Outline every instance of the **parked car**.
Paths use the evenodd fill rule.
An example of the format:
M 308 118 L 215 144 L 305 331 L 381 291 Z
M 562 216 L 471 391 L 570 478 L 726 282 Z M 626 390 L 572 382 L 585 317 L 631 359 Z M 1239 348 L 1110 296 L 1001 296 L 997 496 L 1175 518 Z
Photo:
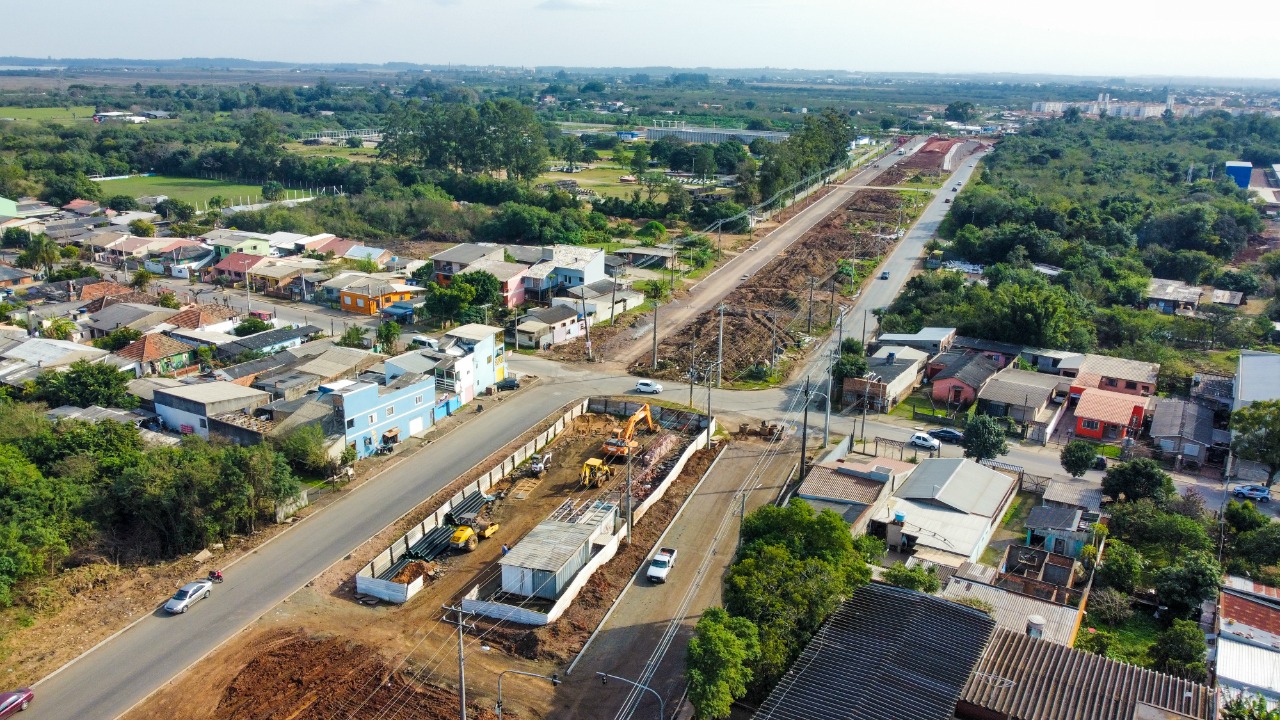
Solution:
M 20 688 L 12 691 L 0 694 L 0 718 L 8 718 L 13 716 L 29 707 L 30 703 L 34 701 L 34 692 L 29 688 Z
M 165 603 L 164 609 L 171 614 L 185 613 L 191 605 L 198 601 L 209 597 L 211 593 L 212 581 L 208 579 L 203 579 L 185 585 L 177 591 L 173 597 Z
M 951 203 L 951 199 L 949 197 L 944 199 L 944 203 L 948 203 L 947 204 Z
M 889 279 L 890 275 L 889 271 L 885 270 L 880 274 L 880 278 L 881 280 L 885 280 Z
M 1243 485 L 1233 489 L 1232 493 L 1235 497 L 1253 500 L 1256 500 L 1261 503 L 1268 503 L 1271 498 L 1271 491 L 1267 487 L 1256 485 Z
M 1106 456 L 1100 455 L 1096 455 L 1093 462 L 1093 469 L 1105 471 L 1108 468 L 1108 464 Z
M 909 441 L 910 445 L 930 450 L 939 450 L 942 442 L 926 433 L 918 432 L 912 435 Z
M 516 390 L 519 389 L 520 385 L 518 378 L 511 376 L 499 381 L 495 384 L 496 389 L 500 391 Z
M 659 394 L 663 392 L 663 387 L 661 384 L 651 380 L 639 380 L 635 387 L 635 391 L 641 393 Z
M 652 559 L 646 574 L 647 578 L 654 583 L 665 583 L 671 569 L 675 563 L 677 555 L 677 549 L 669 547 L 660 547 L 659 551 Z
M 928 435 L 941 441 L 955 443 L 961 443 L 964 439 L 964 433 L 953 428 L 940 428 L 928 431 Z

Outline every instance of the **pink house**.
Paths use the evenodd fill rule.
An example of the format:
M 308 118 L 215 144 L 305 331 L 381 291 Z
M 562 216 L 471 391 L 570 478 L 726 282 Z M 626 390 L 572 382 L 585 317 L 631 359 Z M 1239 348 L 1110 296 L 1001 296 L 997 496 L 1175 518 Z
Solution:
M 525 303 L 525 294 L 524 279 L 529 267 L 525 265 L 490 259 L 484 259 L 467 266 L 463 272 L 467 273 L 484 271 L 491 274 L 499 281 L 504 305 L 508 308 L 515 308 Z
M 935 402 L 954 407 L 965 407 L 976 401 L 977 395 L 983 386 L 999 369 L 998 363 L 982 354 L 971 353 L 953 357 L 949 363 L 933 376 L 931 396 Z

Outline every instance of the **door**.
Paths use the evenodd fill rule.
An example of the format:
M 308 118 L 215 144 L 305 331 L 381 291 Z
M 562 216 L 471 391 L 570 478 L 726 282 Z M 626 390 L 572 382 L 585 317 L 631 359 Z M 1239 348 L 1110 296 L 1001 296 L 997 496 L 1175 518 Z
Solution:
M 424 422 L 422 417 L 418 417 L 410 420 L 409 427 L 409 434 L 413 436 L 418 436 L 424 431 Z

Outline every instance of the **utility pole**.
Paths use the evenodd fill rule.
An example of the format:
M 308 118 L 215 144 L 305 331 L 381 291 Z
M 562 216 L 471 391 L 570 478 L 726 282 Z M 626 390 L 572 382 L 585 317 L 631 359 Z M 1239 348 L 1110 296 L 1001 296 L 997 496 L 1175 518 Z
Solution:
M 465 628 L 469 627 L 474 628 L 474 624 L 466 622 L 464 612 L 461 608 L 450 606 L 444 606 L 445 610 L 456 614 L 457 620 L 449 620 L 447 616 L 442 620 L 458 627 L 458 633 L 459 701 L 460 720 L 467 720 L 467 709 L 465 685 L 464 633 Z
M 724 325 L 724 313 L 726 306 L 722 303 L 718 306 L 719 316 L 719 329 L 717 358 L 716 387 L 721 388 L 723 371 L 723 347 Z
M 861 341 L 864 347 L 866 347 L 866 340 L 867 328 L 869 320 L 869 310 L 864 309 L 864 323 L 862 327 L 862 336 Z
M 829 435 L 831 408 L 832 400 L 834 393 L 834 365 L 839 353 L 839 348 L 837 344 L 830 353 L 827 377 L 827 392 L 824 404 L 824 426 L 823 443 L 824 449 L 829 443 Z
M 660 297 L 655 298 L 653 325 L 652 350 L 652 366 L 656 371 L 658 362 L 658 334 L 657 336 L 659 316 Z
M 829 312 L 828 319 L 828 327 L 833 323 L 836 301 L 836 295 L 835 291 L 836 285 L 836 277 L 834 273 L 831 279 L 830 292 Z
M 628 448 L 626 471 L 626 518 L 627 528 L 626 541 L 629 546 L 632 541 L 632 524 L 633 520 L 632 513 L 633 500 L 632 495 L 632 454 Z
M 810 400 L 810 377 L 806 376 L 804 388 L 804 405 L 802 431 L 802 452 L 800 462 L 799 480 L 803 480 L 806 473 L 807 443 L 809 406 Z
M 585 287 L 584 285 L 581 300 L 583 323 L 585 331 L 586 353 L 588 362 L 592 362 L 593 358 L 592 345 L 590 335 L 590 321 L 587 315 L 585 300 Z
M 696 371 L 697 351 L 696 343 L 691 345 L 690 356 L 690 363 L 688 371 L 689 383 L 689 406 L 694 407 L 694 388 Z
M 809 280 L 809 296 L 808 307 L 807 334 L 812 336 L 813 332 L 813 300 L 814 288 L 816 284 L 816 278 L 810 275 Z

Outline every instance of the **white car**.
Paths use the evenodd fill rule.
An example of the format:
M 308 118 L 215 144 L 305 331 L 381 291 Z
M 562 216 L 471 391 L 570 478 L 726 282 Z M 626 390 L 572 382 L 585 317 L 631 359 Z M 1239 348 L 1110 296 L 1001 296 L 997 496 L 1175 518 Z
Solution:
M 940 450 L 941 442 L 937 439 L 925 433 L 919 432 L 912 435 L 909 441 L 910 445 L 934 451 Z
M 659 394 L 663 392 L 664 389 L 662 385 L 654 381 L 648 380 L 639 380 L 635 387 L 635 391 L 641 393 Z
M 185 585 L 177 591 L 173 597 L 164 605 L 164 609 L 171 614 L 186 613 L 190 606 L 199 600 L 207 598 L 211 595 L 212 580 L 203 579 Z
M 1255 500 L 1261 503 L 1268 503 L 1271 498 L 1271 492 L 1267 487 L 1256 485 L 1243 485 L 1233 489 L 1232 493 L 1235 497 L 1245 499 Z

